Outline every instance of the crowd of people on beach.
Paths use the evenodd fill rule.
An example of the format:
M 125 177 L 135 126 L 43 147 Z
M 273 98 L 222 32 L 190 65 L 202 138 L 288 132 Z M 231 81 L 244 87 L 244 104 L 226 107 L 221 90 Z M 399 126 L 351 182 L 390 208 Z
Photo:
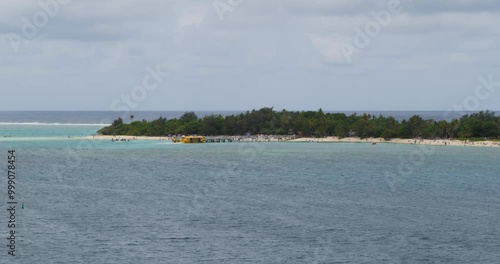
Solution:
M 116 139 L 112 138 L 111 141 L 114 142 L 119 142 L 117 141 L 124 142 L 129 142 L 130 140 L 131 139 L 119 138 Z

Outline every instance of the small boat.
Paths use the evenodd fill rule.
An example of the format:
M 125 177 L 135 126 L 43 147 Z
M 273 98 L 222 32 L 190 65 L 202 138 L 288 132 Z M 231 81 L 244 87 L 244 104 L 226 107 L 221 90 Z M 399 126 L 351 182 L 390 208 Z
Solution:
M 204 136 L 181 136 L 180 138 L 176 137 L 173 137 L 171 138 L 172 142 L 177 143 L 205 143 L 206 139 Z

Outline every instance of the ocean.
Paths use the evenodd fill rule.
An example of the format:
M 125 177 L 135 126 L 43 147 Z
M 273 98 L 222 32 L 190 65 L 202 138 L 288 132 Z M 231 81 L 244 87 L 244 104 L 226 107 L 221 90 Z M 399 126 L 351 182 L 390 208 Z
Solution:
M 497 263 L 500 258 L 500 152 L 499 148 L 451 147 L 389 144 L 341 143 L 229 143 L 184 145 L 161 141 L 116 142 L 78 139 L 77 136 L 90 135 L 107 123 L 100 120 L 113 119 L 112 113 L 86 112 L 0 112 L 0 164 L 4 172 L 0 184 L 0 254 L 0 263 L 288 263 Z M 15 150 L 16 161 L 15 202 L 15 229 L 8 228 L 9 213 L 8 194 L 8 150 Z M 15 230 L 15 256 L 8 255 L 10 230 Z M 137 119 L 158 118 L 157 112 L 135 113 Z

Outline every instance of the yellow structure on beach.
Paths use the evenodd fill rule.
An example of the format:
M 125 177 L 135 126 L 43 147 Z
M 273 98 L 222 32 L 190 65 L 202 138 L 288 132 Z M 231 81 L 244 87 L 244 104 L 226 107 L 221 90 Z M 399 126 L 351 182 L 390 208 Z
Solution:
M 183 136 L 179 138 L 175 137 L 173 137 L 171 138 L 172 142 L 177 143 L 205 143 L 206 139 L 204 136 Z

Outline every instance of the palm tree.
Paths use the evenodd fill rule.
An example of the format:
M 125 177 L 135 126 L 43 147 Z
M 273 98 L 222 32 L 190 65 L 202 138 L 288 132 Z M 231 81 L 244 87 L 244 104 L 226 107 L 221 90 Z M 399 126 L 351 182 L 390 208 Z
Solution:
M 131 123 L 132 123 L 134 118 L 136 117 L 132 114 L 131 116 L 130 114 Z

